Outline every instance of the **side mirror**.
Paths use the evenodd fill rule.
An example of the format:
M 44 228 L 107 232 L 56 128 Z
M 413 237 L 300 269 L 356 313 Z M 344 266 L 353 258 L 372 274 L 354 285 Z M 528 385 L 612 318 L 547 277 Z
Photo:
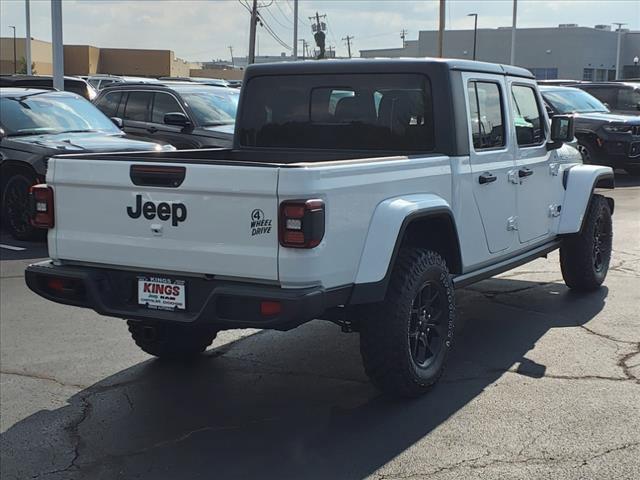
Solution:
M 164 124 L 185 127 L 190 127 L 192 124 L 188 117 L 184 114 L 180 112 L 172 112 L 164 114 Z
M 551 128 L 551 141 L 547 145 L 547 149 L 550 150 L 556 149 L 561 147 L 564 142 L 571 142 L 574 138 L 575 131 L 574 130 L 574 120 L 572 116 L 564 115 L 556 115 L 552 117 Z
M 0 141 L 1 141 L 7 136 L 5 131 L 1 126 L 0 128 Z
M 120 129 L 122 129 L 124 125 L 122 119 L 118 117 L 111 117 L 110 120 Z

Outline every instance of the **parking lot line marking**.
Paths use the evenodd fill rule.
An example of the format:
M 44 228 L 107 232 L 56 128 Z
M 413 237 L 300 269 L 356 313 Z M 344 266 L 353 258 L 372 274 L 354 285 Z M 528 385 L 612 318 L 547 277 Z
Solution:
M 26 248 L 20 247 L 4 244 L 0 244 L 0 248 L 17 251 L 22 251 L 26 250 Z

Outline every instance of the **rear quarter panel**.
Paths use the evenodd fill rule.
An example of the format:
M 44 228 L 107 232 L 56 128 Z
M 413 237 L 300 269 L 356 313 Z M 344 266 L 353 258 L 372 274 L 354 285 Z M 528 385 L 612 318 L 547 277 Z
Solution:
M 376 208 L 387 199 L 428 192 L 449 202 L 452 194 L 450 157 L 445 156 L 419 158 L 400 157 L 303 165 L 298 168 L 285 168 L 280 171 L 278 195 L 280 202 L 289 199 L 321 198 L 325 202 L 326 214 L 325 236 L 320 245 L 310 250 L 279 248 L 279 280 L 284 287 L 300 287 L 321 284 L 325 289 L 355 283 L 366 241 L 369 235 L 380 235 L 380 231 L 371 232 L 371 224 Z M 397 234 L 393 222 L 385 233 L 392 250 Z

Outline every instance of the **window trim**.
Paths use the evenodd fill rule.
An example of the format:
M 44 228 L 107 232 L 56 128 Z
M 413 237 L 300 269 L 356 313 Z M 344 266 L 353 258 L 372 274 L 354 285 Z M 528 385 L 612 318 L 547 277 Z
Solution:
M 466 94 L 469 107 L 471 106 L 470 99 L 468 98 L 469 84 L 472 83 L 487 83 L 494 84 L 498 87 L 498 91 L 500 98 L 501 115 L 503 127 L 503 131 L 504 145 L 492 147 L 476 149 L 473 140 L 473 129 L 472 124 L 471 109 L 468 110 L 469 132 L 469 141 L 470 147 L 475 154 L 482 154 L 486 152 L 505 152 L 509 150 L 509 146 L 508 129 L 506 128 L 505 115 L 506 111 L 504 103 L 505 98 L 504 97 L 500 81 L 492 77 L 490 78 L 469 77 L 467 80 L 465 95 Z M 478 115 L 481 113 L 478 105 Z M 477 96 L 477 89 L 476 91 L 476 98 Z
M 514 81 L 509 83 L 511 92 L 514 86 L 519 86 L 529 88 L 533 91 L 541 121 L 544 133 L 542 141 L 539 143 L 533 144 L 519 145 L 516 134 L 515 138 L 515 146 L 520 150 L 534 148 L 538 148 L 542 146 L 545 146 L 548 141 L 548 137 L 550 128 L 547 121 L 546 108 L 541 109 L 540 94 L 534 85 L 519 81 Z M 515 118 L 513 118 L 513 127 L 515 131 Z M 512 97 L 512 101 L 516 100 Z

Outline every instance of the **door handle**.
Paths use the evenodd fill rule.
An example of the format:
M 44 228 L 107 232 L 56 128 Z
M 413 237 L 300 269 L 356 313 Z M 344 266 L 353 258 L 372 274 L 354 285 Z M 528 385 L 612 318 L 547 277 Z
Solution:
M 158 128 L 151 126 L 152 127 L 148 127 L 147 130 L 150 133 L 156 133 L 158 130 Z
M 482 174 L 481 174 L 479 178 L 479 182 L 480 184 L 484 184 L 491 183 L 497 180 L 497 177 L 490 173 L 491 172 L 486 172 Z
M 519 178 L 522 178 L 527 177 L 533 175 L 534 171 L 526 167 L 519 170 L 518 173 Z

